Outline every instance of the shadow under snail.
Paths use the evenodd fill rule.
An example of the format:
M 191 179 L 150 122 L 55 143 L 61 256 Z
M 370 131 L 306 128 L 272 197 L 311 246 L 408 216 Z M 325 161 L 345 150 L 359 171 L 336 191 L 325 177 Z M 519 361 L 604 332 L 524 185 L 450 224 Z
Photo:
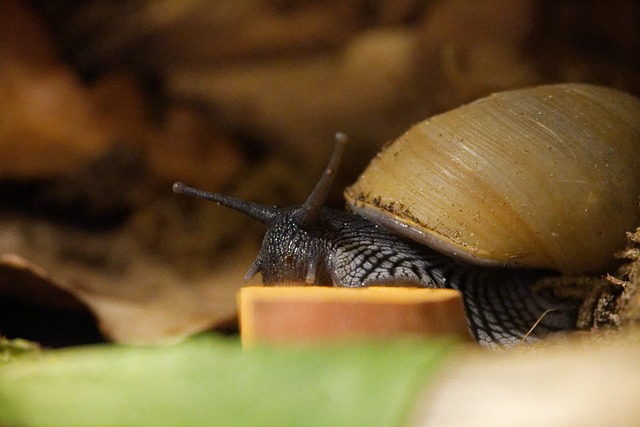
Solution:
M 337 133 L 335 148 L 326 170 L 307 200 L 300 206 L 277 208 L 248 202 L 174 183 L 173 191 L 214 201 L 261 221 L 267 228 L 259 255 L 244 278 L 248 280 L 260 271 L 265 284 L 293 281 L 347 287 L 393 284 L 459 289 L 463 294 L 469 327 L 480 344 L 492 347 L 539 339 L 553 332 L 574 329 L 580 301 L 561 298 L 534 285 L 550 275 L 602 272 L 612 265 L 614 252 L 624 247 L 625 232 L 640 224 L 640 99 L 610 88 L 581 84 L 558 84 L 497 93 L 416 124 L 377 155 L 356 182 L 345 190 L 349 213 L 323 207 L 347 137 Z

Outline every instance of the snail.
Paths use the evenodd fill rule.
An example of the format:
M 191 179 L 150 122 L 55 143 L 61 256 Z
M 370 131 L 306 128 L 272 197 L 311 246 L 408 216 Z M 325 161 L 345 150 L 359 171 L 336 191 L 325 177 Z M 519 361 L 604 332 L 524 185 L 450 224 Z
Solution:
M 324 173 L 303 205 L 278 209 L 174 183 L 173 191 L 214 201 L 260 221 L 267 227 L 261 250 L 244 278 L 249 280 L 260 271 L 264 284 L 292 281 L 347 287 L 396 284 L 461 290 L 470 331 L 481 345 L 493 347 L 538 340 L 554 332 L 575 329 L 579 300 L 560 297 L 538 285 L 543 278 L 561 274 L 598 273 L 612 266 L 614 252 L 624 246 L 625 231 L 635 228 L 640 220 L 640 99 L 610 88 L 581 84 L 556 84 L 497 93 L 418 123 L 379 153 L 354 184 L 346 189 L 347 212 L 323 207 L 346 142 L 346 136 L 338 132 L 334 150 Z

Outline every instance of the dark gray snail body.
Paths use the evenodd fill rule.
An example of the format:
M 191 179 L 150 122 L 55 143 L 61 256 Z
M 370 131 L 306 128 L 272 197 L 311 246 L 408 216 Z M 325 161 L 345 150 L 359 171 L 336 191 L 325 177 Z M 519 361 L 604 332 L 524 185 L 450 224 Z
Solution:
M 265 284 L 292 281 L 304 281 L 311 284 L 356 287 L 393 284 L 460 289 L 463 293 L 470 329 L 480 343 L 487 346 L 514 344 L 523 340 L 535 340 L 552 332 L 574 328 L 579 301 L 560 299 L 535 287 L 540 279 L 555 274 L 550 269 L 578 272 L 563 259 L 563 264 L 539 262 L 543 257 L 533 256 L 534 262 L 527 264 L 527 255 L 534 250 L 519 246 L 517 255 L 513 256 L 500 249 L 497 262 L 493 265 L 486 254 L 491 252 L 475 244 L 459 243 L 451 252 L 451 243 L 437 242 L 432 230 L 422 230 L 430 225 L 418 208 L 420 191 L 417 199 L 405 198 L 397 202 L 382 189 L 368 188 L 368 182 L 384 182 L 378 177 L 371 178 L 370 170 L 384 156 L 392 162 L 399 157 L 394 143 L 379 155 L 357 183 L 345 191 L 350 207 L 361 215 L 334 210 L 323 207 L 336 168 L 340 160 L 345 138 L 338 134 L 334 153 L 324 174 L 303 206 L 277 209 L 187 187 L 180 183 L 174 184 L 174 191 L 208 199 L 240 211 L 262 222 L 267 229 L 259 255 L 247 274 L 248 279 L 261 272 Z M 621 123 L 605 124 L 605 128 L 614 129 L 612 139 L 624 138 L 620 152 L 614 158 L 630 159 L 632 167 L 640 156 L 640 101 L 616 91 L 584 85 L 556 85 L 506 93 L 509 99 L 500 98 L 494 115 L 504 109 L 522 117 L 521 105 L 533 105 L 537 113 L 521 118 L 525 125 L 544 129 L 544 133 L 555 137 L 543 142 L 549 151 L 563 151 L 571 136 L 562 129 L 571 130 L 577 120 L 584 122 L 581 111 L 564 118 L 559 130 L 547 121 L 536 118 L 541 114 L 560 114 L 541 110 L 539 104 L 548 98 L 580 98 L 587 91 L 588 104 L 596 104 L 593 96 L 615 97 L 613 104 L 622 105 Z M 637 197 L 640 192 L 640 175 L 633 170 L 633 177 L 625 183 L 627 198 L 636 204 L 635 208 L 620 207 L 625 217 L 613 219 L 615 226 L 632 228 L 639 220 Z M 485 108 L 474 103 L 426 121 L 411 129 L 400 139 L 417 144 L 429 144 L 411 132 L 442 117 L 460 115 L 459 120 L 469 120 L 472 127 L 487 127 L 474 122 L 475 111 Z M 611 145 L 619 143 L 599 136 L 582 133 L 577 144 L 589 146 L 587 152 L 599 153 L 615 150 Z M 475 161 L 465 164 L 460 155 L 452 156 L 453 164 L 467 171 Z M 569 178 L 561 169 L 554 173 L 570 183 L 582 183 L 583 177 Z M 516 261 L 520 269 L 506 268 L 505 257 Z M 447 200 L 445 204 L 460 212 L 460 201 Z M 507 124 L 505 132 L 526 134 Z M 540 196 L 535 201 L 548 210 L 547 202 Z M 599 192 L 595 201 L 608 205 L 615 202 L 601 199 Z M 446 143 L 460 145 L 460 137 L 455 137 Z M 527 147 L 524 158 L 536 160 Z M 541 159 L 542 167 L 559 167 Z M 465 222 L 464 233 L 476 235 Z M 412 240 L 417 235 L 429 234 L 427 239 Z M 575 158 L 577 149 L 569 149 L 569 158 Z M 469 255 L 460 254 L 469 246 L 474 252 Z M 413 153 L 408 161 L 412 163 L 420 162 Z M 512 135 L 507 138 L 509 145 L 517 144 Z M 577 262 L 581 263 L 585 255 L 578 251 Z M 589 199 L 589 207 L 597 212 L 596 205 Z M 581 172 L 592 167 L 588 164 L 578 168 Z M 596 113 L 602 113 L 604 107 L 596 105 Z M 482 266 L 471 264 L 478 257 Z M 500 179 L 508 175 L 501 168 Z M 420 182 L 419 178 L 411 177 L 407 180 Z M 603 143 L 605 148 L 590 148 Z M 447 166 L 445 175 L 453 176 Z M 560 133 L 560 143 L 553 140 Z M 505 154 L 492 149 L 497 156 Z M 607 259 L 596 266 L 606 265 Z M 579 157 L 578 162 L 589 162 Z M 530 239 L 537 244 L 538 237 Z M 444 237 L 450 240 L 451 232 Z M 390 187 L 397 187 L 392 180 Z

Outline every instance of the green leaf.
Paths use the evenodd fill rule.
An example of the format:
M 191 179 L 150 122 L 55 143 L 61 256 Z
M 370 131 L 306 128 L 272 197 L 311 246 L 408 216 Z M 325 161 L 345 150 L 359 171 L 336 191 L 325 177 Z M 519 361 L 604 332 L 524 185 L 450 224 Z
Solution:
M 407 341 L 300 347 L 243 349 L 237 341 L 207 334 L 172 347 L 145 347 L 104 345 L 41 352 L 39 357 L 24 357 L 0 366 L 0 425 L 39 426 L 202 426 L 386 426 L 402 425 L 418 393 L 457 346 L 450 341 Z

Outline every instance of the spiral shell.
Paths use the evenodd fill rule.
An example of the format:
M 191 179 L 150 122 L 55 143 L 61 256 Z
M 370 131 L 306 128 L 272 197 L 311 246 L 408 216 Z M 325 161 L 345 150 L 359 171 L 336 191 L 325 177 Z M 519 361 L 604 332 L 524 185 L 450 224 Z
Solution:
M 377 155 L 356 182 L 344 191 L 348 206 L 356 213 L 453 257 L 481 265 L 518 266 L 553 269 L 567 273 L 602 271 L 611 265 L 614 253 L 624 246 L 625 233 L 640 224 L 640 100 L 628 94 L 608 88 L 582 84 L 558 84 L 497 93 L 418 123 Z

